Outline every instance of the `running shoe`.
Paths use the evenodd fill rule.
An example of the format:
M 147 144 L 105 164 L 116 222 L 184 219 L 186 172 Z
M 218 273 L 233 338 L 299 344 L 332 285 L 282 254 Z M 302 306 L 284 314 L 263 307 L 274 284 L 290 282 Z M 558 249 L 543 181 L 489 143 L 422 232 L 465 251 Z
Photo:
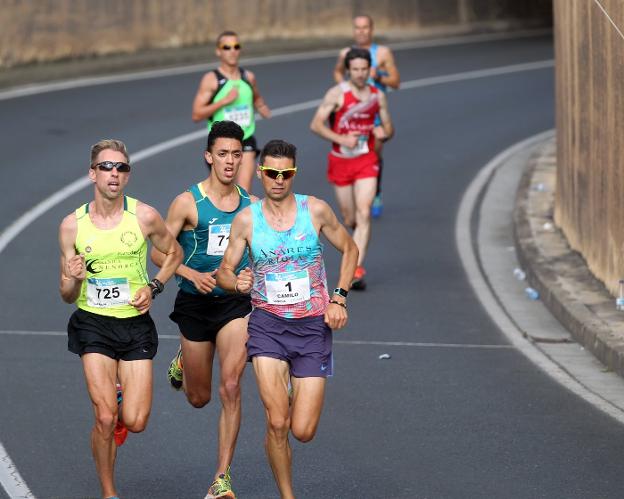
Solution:
M 365 274 L 366 276 L 366 271 L 363 266 L 358 266 L 355 271 L 353 279 L 351 284 L 351 288 L 355 290 L 366 290 L 366 283 L 364 280 Z
M 377 194 L 374 199 L 373 203 L 371 207 L 371 214 L 372 218 L 378 218 L 382 215 L 383 209 L 383 202 L 381 196 L 381 194 Z
M 172 360 L 168 369 L 167 377 L 172 388 L 177 391 L 181 390 L 183 383 L 183 376 L 182 357 L 181 346 L 179 346 L 178 350 L 175 356 Z
M 206 495 L 204 499 L 214 499 L 221 498 L 236 499 L 235 495 L 231 488 L 231 484 L 230 467 L 228 466 L 225 473 L 219 475 L 219 476 L 212 484 L 208 490 L 208 494 Z
M 125 442 L 128 435 L 128 431 L 123 422 L 120 414 L 120 410 L 118 410 L 118 419 L 114 429 L 114 439 L 115 443 L 118 447 L 122 446 Z M 120 406 L 123 400 L 121 385 L 118 383 L 116 384 L 117 394 L 117 399 L 118 407 Z

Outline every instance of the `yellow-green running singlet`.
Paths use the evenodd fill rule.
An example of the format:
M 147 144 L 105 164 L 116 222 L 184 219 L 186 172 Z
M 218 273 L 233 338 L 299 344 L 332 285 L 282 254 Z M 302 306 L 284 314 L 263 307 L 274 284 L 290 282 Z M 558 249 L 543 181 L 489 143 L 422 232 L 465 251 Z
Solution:
M 86 271 L 86 278 L 83 282 L 80 294 L 76 303 L 79 308 L 96 314 L 120 318 L 139 316 L 139 311 L 129 303 L 138 289 L 147 285 L 149 281 L 146 267 L 147 243 L 141 231 L 136 215 L 137 200 L 124 195 L 124 210 L 121 222 L 114 229 L 99 229 L 93 223 L 89 215 L 89 202 L 76 210 L 77 225 L 76 252 L 85 255 Z

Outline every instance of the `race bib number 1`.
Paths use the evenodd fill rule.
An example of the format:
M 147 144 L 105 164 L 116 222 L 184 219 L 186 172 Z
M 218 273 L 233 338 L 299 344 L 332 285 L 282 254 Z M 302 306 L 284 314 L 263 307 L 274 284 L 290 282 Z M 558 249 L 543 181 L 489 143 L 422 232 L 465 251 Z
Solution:
M 236 122 L 239 125 L 244 128 L 249 126 L 251 122 L 251 112 L 249 106 L 244 104 L 242 105 L 230 106 L 224 108 L 224 119 Z
M 266 293 L 268 303 L 282 305 L 299 303 L 310 299 L 310 282 L 307 269 L 305 270 L 288 272 L 272 273 L 267 273 L 265 277 Z
M 209 235 L 207 249 L 207 254 L 213 256 L 223 256 L 229 241 L 230 230 L 231 224 L 218 224 L 209 226 Z
M 103 308 L 111 307 L 121 305 L 127 305 L 130 300 L 130 287 L 127 278 L 108 278 L 104 279 L 96 278 L 87 278 L 87 303 L 90 307 Z

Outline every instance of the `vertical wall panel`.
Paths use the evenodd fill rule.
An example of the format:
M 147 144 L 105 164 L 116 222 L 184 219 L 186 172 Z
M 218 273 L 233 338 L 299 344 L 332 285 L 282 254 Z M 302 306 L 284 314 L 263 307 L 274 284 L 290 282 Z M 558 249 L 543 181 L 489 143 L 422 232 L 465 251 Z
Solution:
M 624 27 L 624 3 L 618 0 L 555 0 L 556 102 L 557 144 L 557 186 L 555 210 L 555 221 L 563 230 L 572 248 L 581 253 L 592 271 L 612 292 L 616 291 L 618 280 L 624 276 L 624 226 L 623 209 L 624 149 L 623 145 L 624 101 L 621 88 L 624 76 L 623 60 L 624 48 L 624 36 L 620 32 Z

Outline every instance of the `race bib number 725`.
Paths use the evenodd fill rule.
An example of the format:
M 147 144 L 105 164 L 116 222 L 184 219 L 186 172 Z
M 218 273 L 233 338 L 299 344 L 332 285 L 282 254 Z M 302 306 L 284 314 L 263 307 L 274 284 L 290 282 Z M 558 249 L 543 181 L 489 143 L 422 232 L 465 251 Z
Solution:
M 127 278 L 87 278 L 87 304 L 91 307 L 104 308 L 128 304 L 130 299 L 130 287 Z

